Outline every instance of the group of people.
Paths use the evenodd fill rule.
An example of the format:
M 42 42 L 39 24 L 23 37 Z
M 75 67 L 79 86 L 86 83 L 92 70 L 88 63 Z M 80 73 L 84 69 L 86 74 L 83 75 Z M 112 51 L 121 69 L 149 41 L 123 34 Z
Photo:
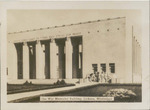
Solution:
M 111 83 L 111 78 L 108 73 L 107 73 L 103 71 L 100 73 L 96 71 L 96 72 L 89 74 L 87 77 L 90 83 L 91 82 L 98 82 L 107 83 Z

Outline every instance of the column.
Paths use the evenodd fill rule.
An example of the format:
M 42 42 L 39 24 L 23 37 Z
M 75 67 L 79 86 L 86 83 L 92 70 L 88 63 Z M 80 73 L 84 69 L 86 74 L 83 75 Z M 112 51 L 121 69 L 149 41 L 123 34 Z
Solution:
M 55 39 L 51 39 L 50 46 L 50 77 L 51 79 L 55 79 L 59 77 L 57 77 L 57 71 L 58 73 L 57 69 L 57 65 L 58 67 L 57 63 L 58 65 L 57 52 L 57 46 L 55 42 Z
M 9 79 L 12 79 L 17 80 L 18 78 L 18 70 L 17 69 L 18 67 L 17 62 L 18 64 L 17 59 L 17 50 L 15 46 L 15 44 L 11 43 L 9 43 L 8 46 L 9 46 L 8 51 L 8 58 L 9 64 L 8 62 L 9 67 L 8 70 L 9 68 L 8 72 L 9 70 L 8 76 L 9 74 Z
M 44 63 L 43 52 L 42 46 L 40 41 L 38 40 L 36 44 L 36 79 L 44 79 L 44 72 L 43 68 L 44 64 L 43 61 Z
M 73 48 L 72 50 L 71 38 L 69 37 L 68 36 L 65 43 L 65 47 L 66 53 L 65 51 L 66 55 L 66 78 L 68 79 L 72 79 L 72 52 Z
M 41 55 L 41 67 L 42 71 L 41 69 L 42 73 L 42 79 L 46 79 L 45 68 L 45 44 L 42 45 L 41 43 L 41 50 L 42 48 Z
M 26 41 L 25 43 L 24 41 L 23 46 L 23 79 L 29 79 L 29 48 Z
M 82 75 L 82 44 L 77 45 L 79 46 L 79 50 L 78 57 L 79 58 L 78 61 L 79 59 L 78 64 L 79 71 L 77 72 L 80 72 L 76 74 L 78 74 L 78 78 L 83 78 Z
M 82 55 L 81 57 L 82 53 L 82 44 L 79 44 L 79 69 L 82 69 Z

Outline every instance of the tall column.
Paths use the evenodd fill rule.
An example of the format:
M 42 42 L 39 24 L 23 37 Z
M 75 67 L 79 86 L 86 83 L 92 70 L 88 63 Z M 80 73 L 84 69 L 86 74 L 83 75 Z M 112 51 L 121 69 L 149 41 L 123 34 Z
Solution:
M 8 76 L 9 74 L 9 79 L 12 79 L 17 80 L 18 78 L 18 72 L 17 67 L 18 69 L 17 65 L 18 67 L 17 62 L 18 64 L 17 59 L 17 50 L 15 46 L 16 45 L 12 43 L 8 43 L 8 47 L 9 45 L 8 50 L 8 58 L 9 64 L 8 62 L 9 67 L 8 70 L 9 68 L 8 72 L 9 70 Z
M 40 41 L 37 41 L 36 46 L 36 79 L 44 79 L 44 72 L 43 68 L 44 64 L 43 61 L 44 63 L 43 52 L 42 46 Z
M 29 79 L 29 48 L 26 41 L 25 43 L 24 41 L 23 48 L 23 79 Z
M 59 78 L 57 76 L 58 72 L 57 68 L 58 64 L 57 53 L 57 46 L 55 42 L 55 39 L 51 39 L 50 46 L 50 78 L 54 79 Z
M 66 78 L 68 79 L 72 79 L 72 49 L 73 51 L 72 47 L 73 49 L 71 42 L 71 38 L 69 37 L 68 36 L 65 43 L 66 57 Z
M 82 55 L 81 57 L 82 51 L 82 44 L 79 44 L 79 69 L 82 69 Z
M 42 71 L 41 69 L 42 73 L 42 79 L 46 79 L 45 68 L 45 45 L 44 44 L 42 45 L 41 43 L 41 50 L 42 48 L 41 53 L 41 67 Z

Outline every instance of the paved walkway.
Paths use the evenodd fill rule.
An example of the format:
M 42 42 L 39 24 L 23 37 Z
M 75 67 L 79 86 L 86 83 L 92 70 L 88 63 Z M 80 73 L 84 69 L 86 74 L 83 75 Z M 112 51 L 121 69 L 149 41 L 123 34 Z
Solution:
M 69 90 L 71 90 L 79 88 L 91 86 L 99 84 L 100 83 L 83 83 L 81 84 L 76 84 L 76 86 L 65 87 L 59 88 L 49 89 L 36 91 L 26 92 L 21 93 L 11 94 L 7 95 L 7 100 L 8 102 L 12 102 L 23 99 L 28 99 L 29 98 L 38 96 L 46 94 L 55 93 L 64 91 Z

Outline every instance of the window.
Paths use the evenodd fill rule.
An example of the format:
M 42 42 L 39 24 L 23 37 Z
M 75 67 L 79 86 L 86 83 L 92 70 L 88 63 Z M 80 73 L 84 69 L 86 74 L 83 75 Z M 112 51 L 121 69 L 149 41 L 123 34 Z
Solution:
M 93 69 L 94 73 L 97 72 L 97 64 L 92 64 Z
M 111 73 L 115 73 L 115 63 L 111 63 L 109 64 L 110 70 Z
M 106 72 L 106 64 L 101 64 L 102 71 L 105 72 Z

